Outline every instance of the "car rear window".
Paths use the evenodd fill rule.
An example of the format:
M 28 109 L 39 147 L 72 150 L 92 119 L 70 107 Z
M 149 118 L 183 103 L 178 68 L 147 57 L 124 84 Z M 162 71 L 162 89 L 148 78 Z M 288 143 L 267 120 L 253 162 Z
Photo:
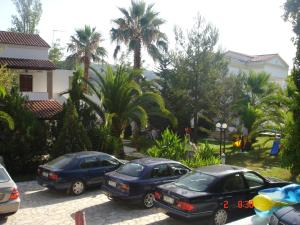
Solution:
M 198 172 L 193 172 L 184 176 L 177 180 L 174 184 L 177 186 L 188 190 L 197 191 L 201 192 L 202 191 L 206 191 L 213 182 L 214 182 L 215 178 L 215 177 L 210 175 Z
M 53 168 L 60 169 L 64 168 L 65 167 L 71 162 L 73 158 L 71 157 L 65 156 L 61 156 L 47 163 L 46 165 Z
M 136 163 L 128 163 L 126 164 L 121 166 L 117 171 L 118 173 L 134 177 L 139 177 L 143 171 L 144 170 L 144 166 L 140 164 Z
M 10 179 L 6 171 L 2 168 L 0 168 L 0 183 L 7 182 L 10 180 Z

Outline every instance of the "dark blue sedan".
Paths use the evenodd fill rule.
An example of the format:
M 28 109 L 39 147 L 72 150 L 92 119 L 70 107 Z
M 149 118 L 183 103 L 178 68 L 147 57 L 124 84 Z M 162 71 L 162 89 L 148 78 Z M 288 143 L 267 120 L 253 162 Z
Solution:
M 166 159 L 158 158 L 145 158 L 141 159 L 134 160 L 123 165 L 115 171 L 106 174 L 104 183 L 102 187 L 103 192 L 111 199 L 117 199 L 130 200 L 136 202 L 141 202 L 146 208 L 150 208 L 153 206 L 154 196 L 154 191 L 157 185 L 168 183 L 174 181 L 191 170 L 189 168 L 176 161 Z
M 63 155 L 51 161 L 44 165 L 40 165 L 38 168 L 37 182 L 42 186 L 51 189 L 62 190 L 66 190 L 70 193 L 75 195 L 79 195 L 83 193 L 87 186 L 99 185 L 103 183 L 103 178 L 105 173 L 115 170 L 120 167 L 123 163 L 114 157 L 105 153 L 98 152 L 94 151 L 84 151 L 75 153 Z

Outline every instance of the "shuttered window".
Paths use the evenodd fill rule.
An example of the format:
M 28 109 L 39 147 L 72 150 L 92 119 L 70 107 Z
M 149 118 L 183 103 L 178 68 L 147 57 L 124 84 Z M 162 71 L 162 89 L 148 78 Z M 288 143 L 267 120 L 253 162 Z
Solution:
M 32 75 L 20 75 L 20 91 L 23 92 L 32 92 Z

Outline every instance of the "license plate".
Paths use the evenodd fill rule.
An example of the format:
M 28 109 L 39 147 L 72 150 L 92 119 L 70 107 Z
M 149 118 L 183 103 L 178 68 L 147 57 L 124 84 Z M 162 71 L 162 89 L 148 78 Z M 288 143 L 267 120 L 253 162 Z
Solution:
M 170 204 L 174 204 L 174 199 L 168 196 L 165 196 L 164 194 L 163 199 L 164 201 Z
M 48 172 L 42 172 L 42 176 L 47 177 L 48 177 Z
M 109 180 L 108 183 L 110 186 L 116 187 L 116 182 Z

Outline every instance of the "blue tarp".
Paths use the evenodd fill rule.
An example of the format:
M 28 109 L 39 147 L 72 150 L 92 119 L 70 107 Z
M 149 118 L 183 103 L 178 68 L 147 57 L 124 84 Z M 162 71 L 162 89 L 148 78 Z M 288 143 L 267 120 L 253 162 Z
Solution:
M 273 156 L 278 154 L 280 145 L 280 140 L 274 140 L 273 145 L 271 150 L 270 155 L 274 155 Z

